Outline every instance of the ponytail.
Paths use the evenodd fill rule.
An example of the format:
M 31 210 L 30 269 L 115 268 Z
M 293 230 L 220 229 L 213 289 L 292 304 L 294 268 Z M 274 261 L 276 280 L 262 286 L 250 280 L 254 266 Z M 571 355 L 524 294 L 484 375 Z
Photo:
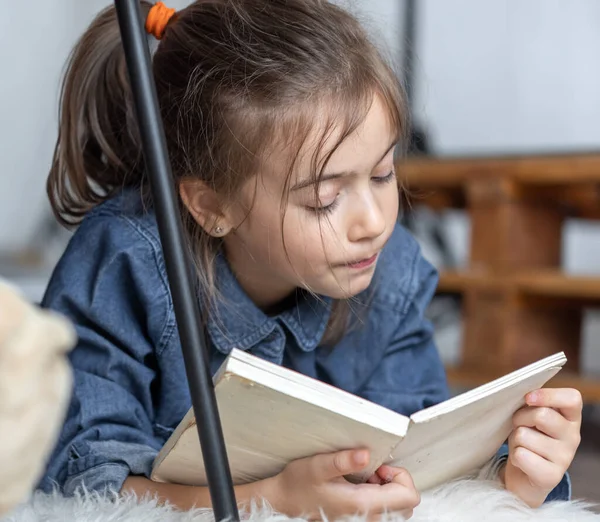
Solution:
M 59 117 L 59 132 L 47 184 L 47 190 L 54 214 L 63 225 L 77 225 L 90 209 L 113 195 L 116 191 L 125 186 L 139 186 L 142 182 L 144 169 L 142 152 L 126 64 L 120 36 L 118 21 L 114 7 L 108 7 L 97 16 L 71 53 L 61 91 Z M 147 15 L 152 5 L 142 0 L 141 5 L 143 15 Z

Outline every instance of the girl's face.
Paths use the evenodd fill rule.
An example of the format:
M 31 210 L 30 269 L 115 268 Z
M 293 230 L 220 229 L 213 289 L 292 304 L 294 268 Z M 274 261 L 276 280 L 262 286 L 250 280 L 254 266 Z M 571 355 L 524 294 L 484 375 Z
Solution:
M 281 206 L 288 166 L 274 158 L 270 170 L 251 180 L 242 189 L 241 194 L 230 210 L 237 227 L 224 239 L 227 258 L 241 285 L 257 305 L 266 308 L 279 302 L 299 287 L 333 298 L 346 298 L 356 295 L 368 287 L 372 279 L 380 252 L 392 233 L 398 217 L 399 197 L 394 168 L 394 136 L 381 101 L 376 97 L 364 122 L 335 151 L 324 170 L 317 197 L 310 176 L 310 154 L 303 155 L 289 184 L 289 196 L 282 225 Z

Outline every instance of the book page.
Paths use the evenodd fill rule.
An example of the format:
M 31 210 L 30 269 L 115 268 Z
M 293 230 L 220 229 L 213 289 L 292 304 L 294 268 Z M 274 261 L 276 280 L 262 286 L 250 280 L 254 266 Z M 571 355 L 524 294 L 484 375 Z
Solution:
M 436 415 L 432 415 L 426 410 L 414 415 L 406 437 L 394 450 L 391 461 L 392 465 L 406 468 L 411 474 L 418 490 L 425 490 L 478 469 L 491 459 L 506 440 L 512 430 L 512 415 L 525 404 L 524 398 L 527 393 L 541 387 L 559 371 L 566 360 L 563 355 L 556 365 L 544 368 L 533 373 L 524 372 L 522 380 L 514 379 L 504 387 L 487 387 L 487 393 L 483 393 L 479 399 L 465 401 L 454 409 L 447 409 Z
M 416 422 L 420 422 L 444 413 L 452 411 L 467 404 L 475 402 L 489 395 L 496 393 L 500 390 L 508 387 L 515 383 L 523 381 L 548 369 L 555 368 L 561 368 L 567 361 L 565 354 L 560 352 L 528 365 L 520 369 L 466 392 L 451 398 L 443 402 L 420 411 L 412 415 L 411 419 Z

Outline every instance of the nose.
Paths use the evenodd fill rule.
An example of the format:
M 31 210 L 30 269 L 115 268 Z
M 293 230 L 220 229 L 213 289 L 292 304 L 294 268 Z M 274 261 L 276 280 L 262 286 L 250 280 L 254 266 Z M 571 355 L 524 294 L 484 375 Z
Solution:
M 352 208 L 351 222 L 348 234 L 348 239 L 353 242 L 375 239 L 384 233 L 386 226 L 385 215 L 381 207 L 381 203 L 376 199 L 372 193 L 369 192 L 360 196 L 357 200 Z

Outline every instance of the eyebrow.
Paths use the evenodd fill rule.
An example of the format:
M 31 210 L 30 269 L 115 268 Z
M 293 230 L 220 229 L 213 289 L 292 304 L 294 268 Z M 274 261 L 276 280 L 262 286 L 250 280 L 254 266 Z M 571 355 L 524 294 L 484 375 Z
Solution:
M 338 179 L 353 173 L 352 171 L 348 171 L 344 172 L 323 174 L 318 180 L 313 180 L 311 179 L 302 181 L 294 185 L 291 189 L 291 191 L 296 191 L 307 187 L 312 185 L 316 183 L 330 180 L 334 179 Z M 376 162 L 375 166 L 379 164 L 389 153 L 392 150 L 398 145 L 398 140 L 394 140 L 392 143 Z

